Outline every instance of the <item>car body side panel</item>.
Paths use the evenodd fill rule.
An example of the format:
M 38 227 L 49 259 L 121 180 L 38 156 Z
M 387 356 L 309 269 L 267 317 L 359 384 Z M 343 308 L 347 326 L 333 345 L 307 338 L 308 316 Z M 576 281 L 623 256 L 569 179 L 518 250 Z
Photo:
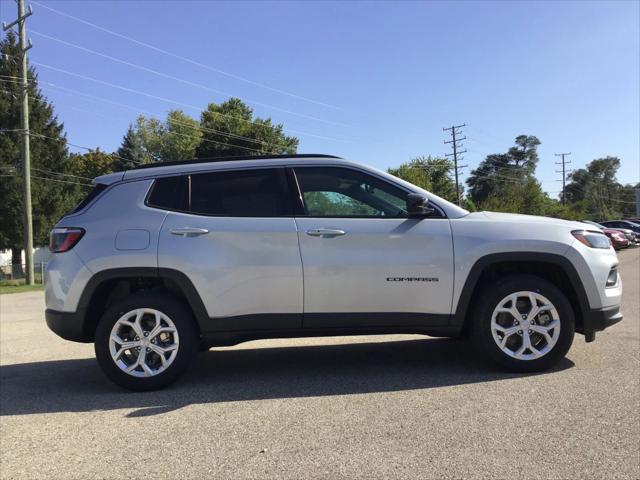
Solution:
M 249 318 L 245 316 L 259 314 L 298 314 L 299 318 L 291 317 L 294 323 L 301 320 L 302 308 L 302 270 L 295 221 L 291 218 L 212 217 L 175 212 L 170 212 L 162 228 L 158 252 L 159 267 L 174 269 L 186 274 L 197 290 L 212 321 L 232 317 Z M 192 237 L 172 234 L 172 230 L 186 227 L 208 229 L 206 234 Z
M 157 247 L 160 228 L 166 215 L 165 211 L 149 208 L 143 203 L 152 180 L 119 183 L 112 186 L 102 194 L 100 199 L 81 212 L 62 218 L 56 227 L 80 227 L 85 230 L 85 234 L 75 247 L 69 252 L 53 254 L 47 268 L 47 307 L 65 311 L 73 311 L 88 280 L 96 273 L 109 269 L 132 267 L 157 267 Z M 132 232 L 138 237 L 144 237 L 145 242 L 133 241 Z M 79 261 L 83 268 L 74 269 Z
M 613 306 L 619 305 L 621 301 L 622 291 L 622 281 L 619 275 L 617 284 L 613 287 L 605 288 L 607 278 L 612 268 L 618 265 L 618 260 L 617 255 L 613 249 L 607 250 L 589 248 L 576 240 L 569 250 L 565 254 L 566 258 L 573 264 L 582 280 L 583 285 L 587 294 L 591 308 L 596 309 L 601 309 Z
M 449 219 L 322 218 L 297 217 L 300 243 L 304 269 L 305 326 L 323 326 L 319 325 L 308 325 L 307 314 L 338 312 L 348 313 L 363 312 L 406 312 L 449 315 L 451 310 L 453 254 Z M 331 228 L 345 231 L 346 235 L 328 238 L 307 235 L 305 231 L 317 228 Z
M 455 255 L 455 281 L 453 299 L 453 311 L 455 312 L 467 278 L 474 264 L 484 256 L 507 252 L 512 253 L 523 252 L 557 255 L 568 259 L 577 271 L 583 284 L 591 308 L 601 308 L 620 301 L 615 289 L 604 289 L 609 270 L 618 263 L 615 251 L 611 248 L 607 250 L 590 248 L 577 241 L 571 234 L 571 230 L 585 230 L 585 224 L 570 222 L 554 219 L 522 215 L 500 214 L 478 212 L 459 219 L 451 220 Z
M 86 232 L 84 236 L 73 249 L 83 261 L 88 269 L 94 273 L 107 269 L 129 267 L 157 267 L 157 257 L 156 250 L 160 228 L 166 215 L 165 211 L 150 208 L 143 204 L 152 180 L 144 180 L 135 182 L 125 182 L 113 186 L 103 193 L 102 198 L 81 214 L 63 218 L 58 225 L 66 227 L 78 226 L 84 228 Z M 148 241 L 143 248 L 127 249 L 118 249 L 116 240 L 118 236 L 133 230 L 139 232 L 148 232 Z
M 45 302 L 48 308 L 62 312 L 74 312 L 77 308 L 80 297 L 87 283 L 93 274 L 86 267 L 73 248 L 71 251 L 52 255 L 50 260 L 47 263 L 44 282 L 45 286 Z

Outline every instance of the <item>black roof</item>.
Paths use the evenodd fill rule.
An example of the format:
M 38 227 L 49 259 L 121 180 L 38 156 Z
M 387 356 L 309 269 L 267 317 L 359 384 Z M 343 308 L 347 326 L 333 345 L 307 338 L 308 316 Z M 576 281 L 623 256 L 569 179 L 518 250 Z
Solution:
M 342 157 L 332 155 L 320 154 L 281 154 L 275 155 L 258 155 L 238 156 L 216 157 L 199 158 L 197 159 L 181 161 L 161 162 L 156 162 L 140 165 L 130 169 L 131 170 L 136 170 L 148 168 L 154 168 L 168 166 L 207 163 L 230 161 L 249 160 L 262 160 L 275 159 L 298 158 L 334 158 L 338 159 Z

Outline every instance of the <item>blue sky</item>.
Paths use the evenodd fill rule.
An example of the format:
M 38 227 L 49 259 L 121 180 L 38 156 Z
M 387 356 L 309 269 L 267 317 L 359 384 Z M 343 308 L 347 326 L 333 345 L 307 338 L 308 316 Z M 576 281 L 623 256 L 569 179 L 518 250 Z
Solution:
M 248 100 L 258 116 L 269 116 L 300 138 L 300 152 L 337 154 L 381 168 L 393 167 L 417 155 L 442 155 L 447 152 L 443 127 L 466 122 L 465 175 L 489 153 L 506 151 L 517 134 L 534 134 L 542 140 L 537 174 L 546 190 L 555 196 L 560 189 L 554 153 L 571 151 L 571 167 L 579 168 L 595 158 L 611 154 L 623 160 L 618 179 L 624 183 L 640 181 L 640 77 L 640 3 L 634 1 L 572 2 L 272 2 L 40 1 L 49 7 L 212 67 L 205 68 L 160 53 L 57 14 L 37 4 L 27 26 L 34 43 L 30 60 L 158 97 L 164 100 L 126 91 L 36 65 L 42 85 L 43 91 L 52 101 L 72 143 L 109 150 L 117 148 L 128 125 L 141 110 L 163 116 L 168 109 L 180 108 L 196 118 L 207 103 L 224 101 L 228 96 L 155 75 L 54 41 L 42 34 Z M 16 13 L 14 1 L 0 0 L 0 19 L 12 21 Z M 78 92 L 101 97 L 127 106 L 114 105 L 78 96 Z

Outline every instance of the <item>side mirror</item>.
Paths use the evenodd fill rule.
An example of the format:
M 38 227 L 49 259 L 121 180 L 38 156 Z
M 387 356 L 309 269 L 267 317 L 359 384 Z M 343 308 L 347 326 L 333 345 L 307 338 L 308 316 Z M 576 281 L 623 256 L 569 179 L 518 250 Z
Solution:
M 422 218 L 427 217 L 433 213 L 434 209 L 429 206 L 429 200 L 424 196 L 420 194 L 412 193 L 407 195 L 406 204 L 409 218 Z

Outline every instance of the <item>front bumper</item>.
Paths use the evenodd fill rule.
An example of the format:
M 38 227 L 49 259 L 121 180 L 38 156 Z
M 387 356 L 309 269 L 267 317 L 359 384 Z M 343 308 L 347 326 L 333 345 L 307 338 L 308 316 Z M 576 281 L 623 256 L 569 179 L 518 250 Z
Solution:
M 603 330 L 619 322 L 624 318 L 620 310 L 620 305 L 599 309 L 591 309 L 583 320 L 583 326 L 577 330 L 578 332 L 584 334 L 587 342 L 593 341 L 595 338 L 595 333 Z
M 77 342 L 88 343 L 92 341 L 91 336 L 86 332 L 84 318 L 85 320 L 85 312 L 83 308 L 75 312 L 62 312 L 50 309 L 46 309 L 45 315 L 47 326 L 56 334 L 66 340 Z

